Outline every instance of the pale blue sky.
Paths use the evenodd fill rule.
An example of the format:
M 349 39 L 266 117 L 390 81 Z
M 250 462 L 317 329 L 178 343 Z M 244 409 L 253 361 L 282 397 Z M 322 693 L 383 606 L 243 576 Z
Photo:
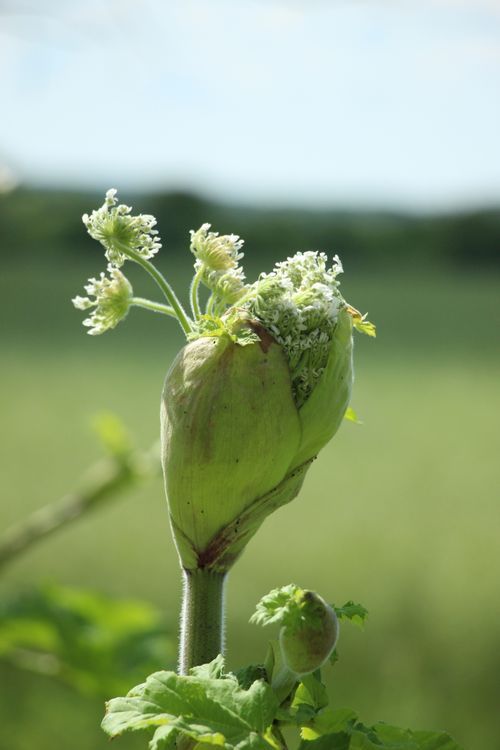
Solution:
M 179 0 L 51 0 L 3 0 L 0 4 L 0 81 L 3 105 L 0 120 L 0 162 L 21 181 L 40 184 L 119 188 L 123 190 L 179 187 L 199 190 L 211 196 L 246 202 L 324 205 L 373 205 L 435 209 L 500 202 L 500 0 Z

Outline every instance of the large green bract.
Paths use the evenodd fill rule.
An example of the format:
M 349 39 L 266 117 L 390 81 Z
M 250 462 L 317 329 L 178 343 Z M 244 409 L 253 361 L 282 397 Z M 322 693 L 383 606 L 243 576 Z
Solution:
M 309 462 L 338 429 L 349 402 L 352 385 L 352 323 L 349 315 L 343 312 L 332 340 L 328 363 L 313 393 L 299 410 L 292 397 L 290 372 L 282 350 L 265 330 L 257 328 L 259 340 L 242 347 L 228 335 L 199 338 L 185 346 L 178 355 L 167 375 L 162 397 L 161 419 L 162 433 L 162 460 L 173 531 L 183 566 L 188 568 L 194 567 L 220 531 L 239 519 L 247 510 L 251 521 L 252 507 L 258 500 L 255 517 L 261 524 L 266 508 L 265 496 L 290 478 L 280 504 L 292 499 L 298 490 L 293 473 L 303 466 L 302 479 Z M 268 514 L 277 507 L 269 497 Z M 249 520 L 241 518 L 242 529 Z

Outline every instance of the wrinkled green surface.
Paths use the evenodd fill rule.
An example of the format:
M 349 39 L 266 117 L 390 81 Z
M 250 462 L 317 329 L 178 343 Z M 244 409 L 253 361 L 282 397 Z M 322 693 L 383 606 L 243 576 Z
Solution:
M 245 750 L 271 747 L 264 739 L 264 735 L 274 716 L 277 706 L 272 689 L 261 680 L 255 682 L 246 690 L 242 689 L 234 676 L 212 678 L 198 669 L 193 676 L 180 676 L 172 672 L 158 672 L 149 676 L 145 683 L 131 690 L 126 697 L 113 699 L 107 704 L 105 717 L 102 724 L 104 730 L 113 737 L 129 730 L 160 728 L 159 737 L 155 734 L 153 747 L 164 748 L 163 740 L 174 730 L 177 734 L 180 730 L 193 739 L 230 750 L 234 748 Z
M 280 347 L 273 343 L 240 346 L 224 336 L 200 338 L 184 347 L 178 355 L 167 376 L 162 399 L 162 452 L 169 509 L 175 528 L 181 532 L 177 540 L 183 557 L 184 537 L 198 550 L 203 550 L 218 530 L 240 515 L 247 506 L 271 490 L 285 478 L 300 441 L 299 419 L 292 399 L 289 372 Z

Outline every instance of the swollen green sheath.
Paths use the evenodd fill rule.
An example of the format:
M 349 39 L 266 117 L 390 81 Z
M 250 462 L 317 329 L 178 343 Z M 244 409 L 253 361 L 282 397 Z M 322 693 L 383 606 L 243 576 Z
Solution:
M 286 480 L 294 470 L 308 462 L 329 441 L 340 425 L 350 399 L 352 384 L 352 326 L 350 314 L 342 310 L 329 350 L 327 364 L 314 390 L 306 402 L 299 409 L 293 399 L 291 372 L 282 348 L 262 327 L 255 342 L 242 347 L 227 335 L 197 338 L 180 352 L 167 375 L 162 397 L 161 415 L 162 437 L 162 457 L 167 495 L 173 531 L 184 568 L 197 567 L 200 558 L 219 532 L 240 517 L 242 512 Z M 299 487 L 291 482 L 280 505 L 294 497 Z
M 161 406 L 162 453 L 167 495 L 174 533 L 181 558 L 188 562 L 192 554 L 190 547 L 201 553 L 218 531 L 240 515 L 253 501 L 269 492 L 285 478 L 297 454 L 301 438 L 301 427 L 298 413 L 293 402 L 289 369 L 281 347 L 263 332 L 259 341 L 246 346 L 239 345 L 226 336 L 200 338 L 190 343 L 180 352 L 167 375 Z

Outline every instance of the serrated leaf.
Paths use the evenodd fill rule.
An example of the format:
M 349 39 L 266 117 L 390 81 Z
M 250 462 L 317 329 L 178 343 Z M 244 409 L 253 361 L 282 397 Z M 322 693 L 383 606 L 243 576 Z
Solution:
M 350 736 L 346 733 L 343 732 L 339 733 L 325 735 L 313 741 L 302 740 L 298 749 L 299 750 L 350 750 Z
M 354 724 L 357 719 L 357 714 L 353 710 L 345 708 L 337 709 L 333 709 L 325 707 L 316 713 L 316 714 L 307 726 L 302 726 L 301 735 L 302 738 L 311 740 L 316 738 L 325 734 L 333 734 L 348 730 Z
M 266 667 L 261 664 L 257 665 L 250 665 L 233 672 L 240 686 L 244 689 L 248 689 L 251 685 L 251 684 L 257 680 L 261 680 L 268 681 L 268 677 Z
M 415 731 L 413 734 L 418 743 L 418 750 L 462 750 L 462 747 L 458 745 L 450 735 L 444 732 L 420 731 Z
M 351 600 L 340 607 L 336 607 L 332 605 L 339 620 L 348 620 L 359 627 L 363 627 L 368 615 L 368 610 L 362 605 Z
M 162 743 L 165 725 L 172 727 L 195 740 L 210 745 L 241 750 L 273 747 L 262 738 L 266 730 L 271 725 L 278 706 L 273 691 L 264 681 L 255 681 L 248 690 L 242 690 L 233 674 L 216 679 L 191 675 L 182 677 L 172 672 L 157 672 L 147 678 L 145 683 L 134 688 L 127 697 L 112 699 L 107 705 L 107 712 L 102 723 L 103 729 L 113 737 L 126 731 L 154 727 L 162 727 Z M 152 742 L 157 742 L 156 735 Z
M 304 737 L 298 750 L 463 750 L 448 734 L 440 732 L 414 731 L 397 727 L 380 722 L 370 727 L 359 722 L 351 726 L 347 725 L 343 731 L 323 735 L 316 739 L 309 740 Z
M 175 728 L 171 726 L 162 726 L 157 729 L 149 745 L 149 750 L 175 750 L 177 747 L 177 739 L 179 735 L 179 731 Z
M 250 623 L 264 626 L 275 623 L 282 623 L 286 619 L 290 612 L 290 608 L 295 604 L 295 597 L 303 590 L 294 584 L 290 584 L 273 590 L 263 597 L 257 604 L 255 613 L 250 618 Z
M 292 705 L 297 706 L 303 703 L 309 705 L 318 710 L 327 706 L 329 701 L 325 685 L 322 683 L 320 678 L 314 673 L 301 677 L 299 685 L 295 693 Z
M 383 747 L 385 747 L 397 750 L 401 747 L 405 750 L 418 750 L 418 744 L 415 739 L 414 734 L 409 730 L 387 724 L 384 722 L 378 722 L 372 727 L 371 731 L 375 733 L 377 741 L 381 742 Z
M 276 750 L 277 746 L 276 743 L 272 742 L 267 732 L 266 733 L 266 739 L 255 733 L 252 733 L 236 746 L 234 750 Z
M 198 318 L 195 330 L 190 334 L 188 334 L 188 340 L 193 340 L 200 337 L 215 337 L 228 336 L 233 342 L 243 346 L 249 345 L 260 341 L 259 337 L 252 329 L 247 326 L 235 326 L 234 324 L 239 315 L 238 314 L 223 318 L 209 314 L 203 314 Z
M 220 653 L 216 658 L 209 663 L 193 667 L 189 671 L 189 675 L 203 679 L 216 679 L 221 678 L 224 674 L 224 658 Z

